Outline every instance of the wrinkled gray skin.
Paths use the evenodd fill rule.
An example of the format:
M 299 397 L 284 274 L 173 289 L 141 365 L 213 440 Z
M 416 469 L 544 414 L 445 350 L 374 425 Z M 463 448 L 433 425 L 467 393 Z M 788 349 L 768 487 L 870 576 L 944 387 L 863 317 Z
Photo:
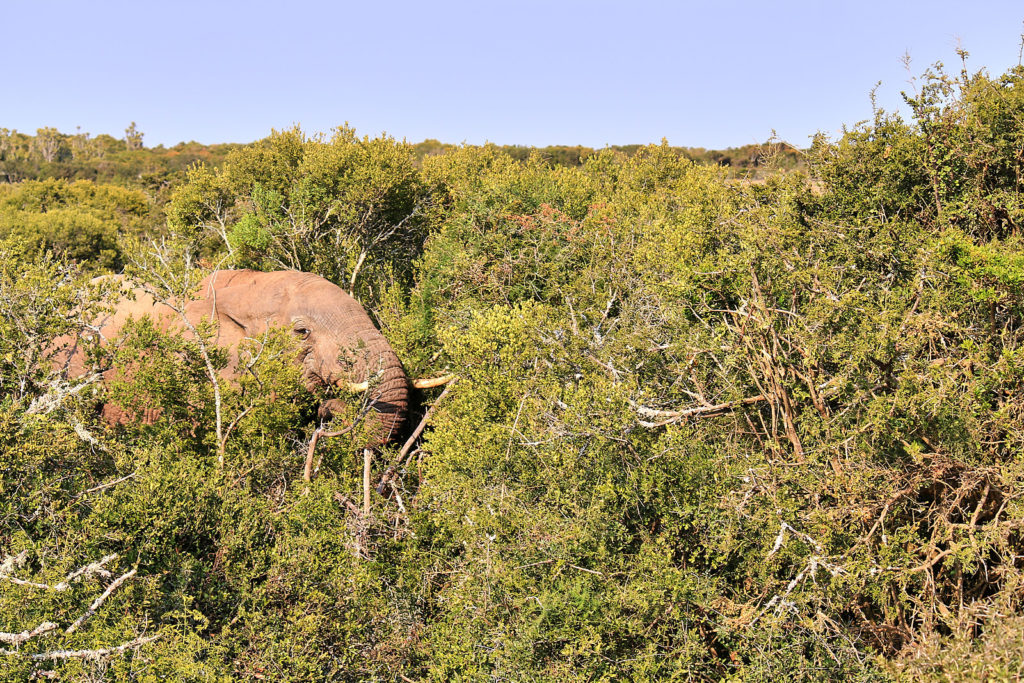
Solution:
M 215 343 L 229 349 L 231 360 L 224 374 L 230 377 L 236 373 L 238 344 L 247 337 L 258 339 L 273 325 L 291 329 L 302 345 L 301 363 L 304 380 L 310 389 L 328 385 L 339 385 L 343 392 L 350 383 L 370 382 L 369 394 L 363 398 L 375 409 L 366 418 L 375 421 L 374 434 L 384 444 L 398 433 L 406 417 L 409 400 L 408 380 L 399 359 L 358 302 L 334 284 L 316 275 L 291 271 L 270 272 L 222 270 L 214 272 L 204 280 L 195 300 L 185 305 L 186 316 L 194 326 L 211 317 L 218 323 Z M 122 299 L 113 313 L 95 322 L 104 340 L 115 338 L 129 317 L 152 316 L 162 329 L 182 331 L 183 326 L 178 315 L 136 288 L 134 301 Z M 67 353 L 71 375 L 86 375 L 84 352 L 73 345 Z M 344 399 L 331 399 L 322 404 L 321 416 L 326 417 L 344 405 Z

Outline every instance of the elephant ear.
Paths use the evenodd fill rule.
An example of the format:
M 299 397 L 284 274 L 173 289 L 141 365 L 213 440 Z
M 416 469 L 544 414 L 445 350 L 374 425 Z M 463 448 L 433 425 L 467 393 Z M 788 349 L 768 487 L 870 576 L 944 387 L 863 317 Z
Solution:
M 208 283 L 198 294 L 198 298 L 185 307 L 186 316 L 195 324 L 201 320 L 215 318 L 223 326 L 230 326 L 237 333 L 248 336 L 254 332 L 258 322 L 254 305 L 254 296 L 252 288 L 248 286 L 215 287 Z

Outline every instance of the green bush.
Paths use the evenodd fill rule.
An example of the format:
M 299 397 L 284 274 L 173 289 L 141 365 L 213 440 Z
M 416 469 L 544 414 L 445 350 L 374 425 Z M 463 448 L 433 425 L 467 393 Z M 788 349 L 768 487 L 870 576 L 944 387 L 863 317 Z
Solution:
M 321 137 L 308 138 L 299 128 L 276 133 L 256 144 L 232 152 L 220 170 L 198 165 L 189 171 L 187 183 L 176 192 L 167 209 L 170 227 L 207 240 L 207 249 L 227 252 L 218 262 L 229 266 L 263 269 L 292 269 L 315 272 L 357 294 L 372 306 L 394 277 L 407 284 L 411 274 L 411 262 L 419 252 L 427 224 L 428 202 L 413 164 L 412 147 L 387 137 L 358 139 L 352 129 L 342 126 L 328 140 Z
M 101 185 L 85 180 L 71 182 L 50 179 L 35 181 L 31 180 L 12 185 L 0 185 L 0 236 L 20 239 L 26 249 L 39 249 L 53 251 L 94 271 L 117 271 L 123 267 L 123 256 L 119 244 L 121 239 L 151 230 L 154 222 L 151 216 L 154 207 L 143 192 L 112 185 Z

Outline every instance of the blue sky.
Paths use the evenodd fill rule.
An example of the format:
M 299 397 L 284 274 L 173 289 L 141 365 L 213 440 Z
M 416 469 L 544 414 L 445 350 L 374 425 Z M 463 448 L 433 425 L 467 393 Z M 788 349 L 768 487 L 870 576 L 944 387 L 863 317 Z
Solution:
M 879 80 L 878 103 L 895 109 L 910 77 L 900 59 L 910 53 L 914 75 L 939 59 L 958 72 L 957 40 L 971 53 L 969 67 L 997 75 L 1018 63 L 1024 3 L 1004 1 L 775 1 L 729 0 L 699 2 L 505 1 L 336 2 L 186 1 L 165 3 L 44 0 L 0 0 L 5 65 L 0 102 L 0 126 L 30 132 L 43 126 L 121 136 L 129 121 L 136 121 L 149 146 L 194 139 L 203 142 L 248 142 L 297 123 L 308 131 L 326 131 L 347 121 L 363 134 L 387 133 L 414 142 L 429 138 L 455 143 L 603 145 L 656 142 L 665 137 L 674 145 L 721 148 L 765 141 L 774 129 L 781 138 L 803 147 L 817 130 L 831 134 L 870 115 L 869 91 Z

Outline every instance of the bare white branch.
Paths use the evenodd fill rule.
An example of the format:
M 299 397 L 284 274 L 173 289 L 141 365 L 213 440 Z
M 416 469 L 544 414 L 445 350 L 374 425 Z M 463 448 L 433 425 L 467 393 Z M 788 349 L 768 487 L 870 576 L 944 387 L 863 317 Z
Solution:
M 161 637 L 159 633 L 151 636 L 143 636 L 114 647 L 89 650 L 62 650 L 30 655 L 31 659 L 38 660 L 81 659 L 97 659 L 114 654 L 119 654 L 129 649 L 135 648 Z M 14 654 L 5 650 L 4 654 Z
M 136 476 L 137 472 L 133 472 L 116 480 L 99 485 L 85 491 L 82 495 L 93 493 L 113 486 Z
M 71 421 L 74 432 L 82 441 L 102 451 L 106 451 L 105 447 L 86 428 L 78 419 L 73 417 Z
M 53 588 L 48 584 L 38 583 L 24 580 L 9 576 L 5 576 L 6 579 L 14 584 L 23 586 L 44 589 L 49 590 Z
M 27 549 L 17 555 L 6 557 L 2 563 L 0 563 L 0 578 L 5 578 L 14 569 L 23 565 L 27 558 L 29 553 Z
M 73 572 L 69 573 L 64 581 L 54 586 L 54 590 L 59 591 L 63 591 L 67 589 L 71 583 L 81 578 L 84 578 L 94 574 L 106 577 L 110 577 L 111 573 L 102 567 L 107 563 L 118 558 L 118 554 L 110 554 L 98 561 L 83 567 Z
M 651 428 L 663 426 L 690 417 L 708 416 L 729 411 L 739 406 L 752 404 L 768 400 L 763 394 L 741 400 L 713 405 L 707 405 L 675 411 L 657 410 L 630 401 L 631 406 L 636 410 L 639 415 L 652 418 L 668 418 L 659 423 L 639 422 L 642 426 Z
M 20 633 L 10 633 L 0 632 L 0 641 L 8 644 L 19 645 L 31 639 L 48 632 L 56 629 L 58 625 L 52 622 L 43 622 L 31 631 L 24 631 Z
M 111 554 L 94 563 L 82 567 L 69 573 L 64 580 L 54 585 L 24 580 L 8 575 L 14 568 L 23 564 L 28 555 L 28 549 L 16 556 L 7 558 L 0 566 L 0 577 L 18 585 L 60 592 L 67 590 L 75 581 L 94 575 L 108 577 L 112 574 L 102 566 L 117 558 L 118 554 Z
M 51 382 L 45 394 L 34 399 L 26 411 L 30 415 L 46 415 L 55 411 L 69 398 L 77 394 L 87 387 L 99 381 L 102 377 L 99 373 L 94 373 L 79 383 L 73 384 L 58 379 Z
M 132 577 L 136 574 L 136 569 L 133 569 L 114 580 L 107 588 L 90 606 L 88 610 L 84 613 L 70 626 L 65 631 L 66 635 L 72 633 L 87 619 L 92 616 L 107 598 L 124 582 Z

